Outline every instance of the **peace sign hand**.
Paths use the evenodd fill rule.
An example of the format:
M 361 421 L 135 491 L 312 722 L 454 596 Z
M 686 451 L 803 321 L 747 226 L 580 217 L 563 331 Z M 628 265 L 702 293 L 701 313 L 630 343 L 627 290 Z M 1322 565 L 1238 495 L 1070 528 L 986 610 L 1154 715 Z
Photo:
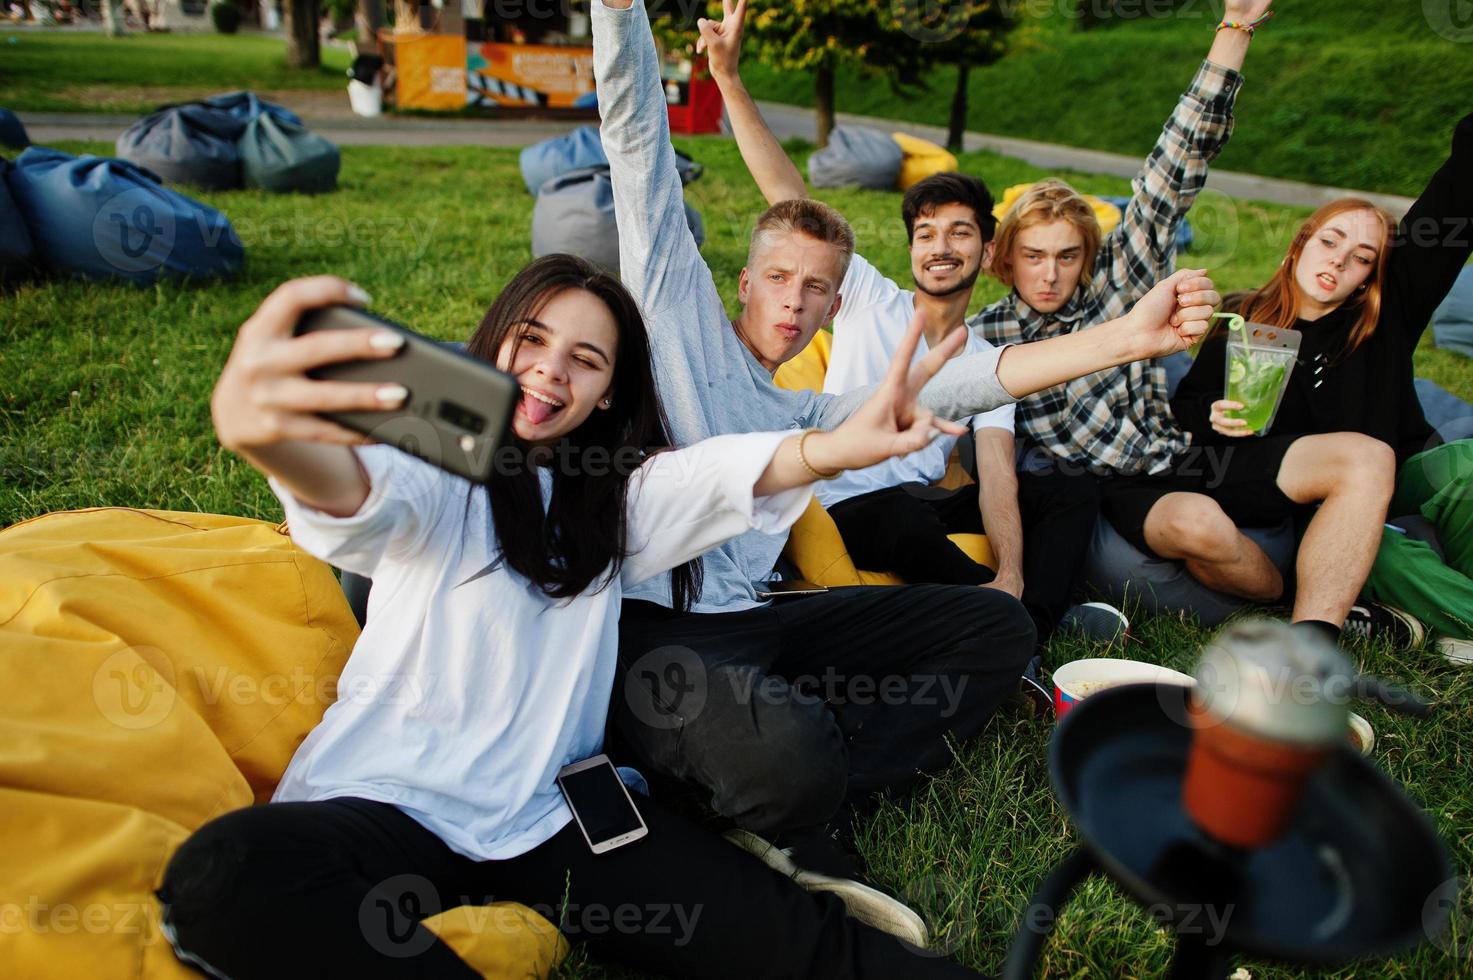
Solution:
M 833 431 L 811 436 L 806 454 L 812 465 L 823 471 L 835 472 L 845 469 L 859 469 L 925 448 L 938 434 L 964 435 L 967 430 L 963 425 L 940 419 L 917 402 L 920 392 L 950 358 L 965 346 L 968 328 L 959 326 L 912 368 L 911 364 L 922 333 L 922 321 L 919 314 L 912 320 L 892 360 L 885 378 L 866 402 Z
M 738 65 L 747 0 L 722 0 L 724 17 L 719 22 L 704 18 L 698 19 L 697 26 L 700 36 L 696 43 L 696 53 L 708 53 L 710 70 L 713 76 L 718 78 L 737 77 Z

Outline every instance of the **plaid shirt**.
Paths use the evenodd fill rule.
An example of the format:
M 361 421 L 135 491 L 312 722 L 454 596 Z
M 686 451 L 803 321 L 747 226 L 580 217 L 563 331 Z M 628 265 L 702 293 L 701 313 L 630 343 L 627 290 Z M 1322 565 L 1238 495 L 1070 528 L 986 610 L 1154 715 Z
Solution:
M 1232 106 L 1243 79 L 1239 73 L 1205 61 L 1179 102 L 1133 184 L 1133 194 L 1118 225 L 1101 243 L 1091 276 L 1056 314 L 1036 313 L 1016 292 L 986 307 L 967 322 L 993 345 L 1027 342 L 1086 328 L 1121 316 L 1160 279 L 1172 274 L 1176 228 L 1206 182 L 1209 165 L 1232 134 Z M 1190 445 L 1190 436 L 1178 427 L 1169 409 L 1165 371 L 1159 362 L 1149 360 L 1107 370 L 1031 395 L 1017 403 L 1016 429 L 1026 442 L 1099 474 L 1158 473 Z

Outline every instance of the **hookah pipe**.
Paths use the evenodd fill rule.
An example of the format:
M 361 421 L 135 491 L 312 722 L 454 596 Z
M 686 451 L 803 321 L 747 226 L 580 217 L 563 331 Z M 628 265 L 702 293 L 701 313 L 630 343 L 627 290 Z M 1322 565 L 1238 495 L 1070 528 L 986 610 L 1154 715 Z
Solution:
M 1349 693 L 1409 716 L 1426 717 L 1432 705 L 1411 692 L 1370 675 L 1354 673 L 1339 652 L 1296 635 L 1283 624 L 1250 621 L 1231 628 L 1208 649 L 1197 669 L 1198 687 L 1191 696 L 1186 722 L 1193 730 L 1181 800 L 1198 833 L 1168 846 L 1148 870 L 1148 879 L 1203 899 L 1202 907 L 1230 909 L 1239 902 L 1245 865 L 1252 852 L 1274 842 L 1286 831 L 1308 780 L 1344 736 L 1348 711 L 1344 701 Z M 1001 980 L 1030 980 L 1059 913 L 1076 887 L 1094 872 L 1111 871 L 1086 841 L 1054 868 L 1035 892 L 1002 968 Z M 1236 951 L 1219 940 L 1212 943 L 1185 928 L 1177 932 L 1177 947 L 1169 975 L 1172 980 L 1228 977 Z M 1314 697 L 1296 702 L 1284 696 L 1282 682 L 1289 677 L 1312 680 Z M 1071 764 L 1056 755 L 1055 766 Z

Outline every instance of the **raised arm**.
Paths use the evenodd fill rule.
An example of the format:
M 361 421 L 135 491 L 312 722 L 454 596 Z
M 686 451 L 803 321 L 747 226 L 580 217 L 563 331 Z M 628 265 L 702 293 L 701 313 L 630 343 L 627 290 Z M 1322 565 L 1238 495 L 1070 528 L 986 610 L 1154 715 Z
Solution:
M 1437 306 L 1444 300 L 1473 251 L 1473 114 L 1467 115 L 1455 126 L 1450 154 L 1402 220 L 1388 260 L 1387 277 L 1383 298 L 1381 323 L 1401 327 L 1405 332 L 1402 344 L 1409 350 L 1415 347 Z
M 1239 73 L 1251 39 L 1247 30 L 1226 28 L 1217 32 L 1207 57 L 1181 97 L 1133 183 L 1133 192 L 1118 224 L 1102 245 L 1095 272 L 1119 303 L 1127 306 L 1172 270 L 1177 226 L 1192 206 L 1206 181 L 1210 165 L 1229 139 L 1233 126 L 1233 106 L 1243 78 Z M 1242 24 L 1251 23 L 1267 13 L 1272 0 L 1228 0 L 1224 20 Z
M 687 225 L 682 186 L 669 136 L 667 104 L 661 87 L 656 51 L 644 5 L 630 0 L 593 0 L 592 9 L 595 78 L 601 119 L 600 138 L 609 163 L 616 214 L 628 218 L 618 222 L 621 278 L 650 320 L 673 306 L 690 302 L 694 296 L 714 293 L 714 284 Z
M 1181 270 L 1156 285 L 1125 315 L 1087 330 L 956 358 L 947 363 L 921 393 L 919 403 L 942 418 L 962 418 L 986 411 L 1058 384 L 1134 361 L 1162 357 L 1191 347 L 1206 332 L 1211 314 L 1222 300 L 1204 270 Z M 861 389 L 842 395 L 815 395 L 809 409 L 810 424 L 827 428 L 838 425 L 862 404 L 872 389 Z
M 321 276 L 285 282 L 269 295 L 242 327 L 212 394 L 211 412 L 219 441 L 276 481 L 302 503 L 337 517 L 354 515 L 371 493 L 369 480 L 350 446 L 368 444 L 370 439 L 316 415 L 325 411 L 394 409 L 408 396 L 403 387 L 309 380 L 307 370 L 339 361 L 391 357 L 403 341 L 393 332 L 370 329 L 321 331 L 300 337 L 293 336 L 296 323 L 306 311 L 326 305 L 367 303 L 365 291 L 337 277 Z
M 737 145 L 751 175 L 769 204 L 785 200 L 808 197 L 804 179 L 770 130 L 740 78 L 738 65 L 747 0 L 722 0 L 724 17 L 718 22 L 701 17 L 697 23 L 700 34 L 695 50 L 708 53 L 710 71 L 722 94 Z

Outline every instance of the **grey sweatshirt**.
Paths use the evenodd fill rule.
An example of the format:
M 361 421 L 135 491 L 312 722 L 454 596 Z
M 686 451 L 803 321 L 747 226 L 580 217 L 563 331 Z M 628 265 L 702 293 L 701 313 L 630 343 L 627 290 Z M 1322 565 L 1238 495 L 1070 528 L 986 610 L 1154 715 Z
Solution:
M 781 390 L 736 335 L 712 277 L 686 224 L 682 187 L 669 137 L 667 109 L 652 35 L 641 0 L 627 10 L 614 10 L 595 0 L 592 4 L 595 72 L 603 146 L 609 161 L 618 226 L 622 278 L 643 312 L 649 334 L 657 384 L 677 445 L 686 446 L 715 435 L 808 428 L 832 429 L 865 402 L 873 389 L 860 389 L 841 395 Z M 759 605 L 753 583 L 770 578 L 787 536 L 751 531 L 704 555 L 703 594 L 693 610 L 704 613 L 737 611 Z M 1015 400 L 997 380 L 996 367 L 1002 347 L 953 360 L 925 387 L 920 401 L 943 418 L 964 418 Z M 625 596 L 671 605 L 667 575 L 628 590 Z

